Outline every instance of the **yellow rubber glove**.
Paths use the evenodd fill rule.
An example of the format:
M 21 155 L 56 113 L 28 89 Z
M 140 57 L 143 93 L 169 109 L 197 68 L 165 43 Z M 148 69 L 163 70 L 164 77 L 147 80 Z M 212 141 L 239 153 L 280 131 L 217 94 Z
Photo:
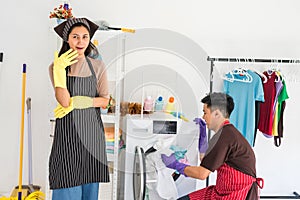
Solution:
M 66 72 L 65 68 L 79 61 L 74 59 L 78 56 L 78 55 L 77 51 L 72 50 L 74 49 L 69 49 L 68 51 L 64 53 L 59 57 L 58 56 L 58 52 L 56 51 L 55 50 L 54 57 L 53 76 L 54 78 L 54 86 L 57 87 L 66 88 Z
M 55 119 L 56 118 L 62 118 L 69 113 L 74 109 L 73 104 L 73 100 L 74 99 L 70 98 L 70 105 L 67 107 L 66 108 L 59 104 L 57 106 L 54 110 Z
M 73 105 L 75 109 L 83 109 L 93 107 L 93 98 L 86 96 L 76 96 L 72 97 L 73 99 Z
M 62 106 L 59 103 L 55 110 L 54 109 L 55 118 L 61 118 L 68 114 L 69 113 L 74 109 L 84 109 L 88 108 L 93 107 L 93 98 L 86 96 L 75 96 L 70 98 L 70 105 L 66 108 Z

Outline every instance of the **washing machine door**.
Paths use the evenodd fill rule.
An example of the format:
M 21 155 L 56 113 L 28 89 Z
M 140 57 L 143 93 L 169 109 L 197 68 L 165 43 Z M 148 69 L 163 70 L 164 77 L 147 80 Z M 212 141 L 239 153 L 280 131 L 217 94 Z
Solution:
M 133 170 L 133 188 L 134 200 L 143 200 L 145 199 L 146 181 L 146 171 L 145 160 L 145 156 L 144 152 L 142 148 L 138 146 L 136 146 L 135 149 L 134 163 Z

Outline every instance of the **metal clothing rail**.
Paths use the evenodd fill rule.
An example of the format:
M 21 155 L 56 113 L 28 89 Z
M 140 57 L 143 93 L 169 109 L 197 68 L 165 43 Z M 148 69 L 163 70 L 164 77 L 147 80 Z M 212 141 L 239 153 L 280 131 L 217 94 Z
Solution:
M 296 59 L 270 59 L 250 58 L 216 58 L 208 57 L 207 60 L 211 62 L 210 77 L 210 93 L 212 93 L 213 87 L 213 76 L 214 66 L 214 62 L 243 62 L 262 63 L 292 63 L 290 64 L 296 63 L 300 63 L 300 60 Z M 260 196 L 261 199 L 300 199 L 300 195 L 296 192 L 294 190 L 293 195 L 295 196 Z M 208 139 L 212 138 L 211 137 L 211 132 L 209 129 L 208 134 Z M 209 176 L 206 180 L 206 184 L 208 187 L 209 183 Z
M 263 63 L 296 63 L 300 63 L 300 60 L 296 59 L 269 59 L 251 58 L 214 58 L 208 57 L 207 60 L 213 62 L 246 62 Z

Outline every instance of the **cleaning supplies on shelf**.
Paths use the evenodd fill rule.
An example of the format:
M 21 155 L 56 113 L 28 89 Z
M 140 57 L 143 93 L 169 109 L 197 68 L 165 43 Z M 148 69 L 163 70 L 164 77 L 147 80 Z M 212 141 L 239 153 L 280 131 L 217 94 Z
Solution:
M 160 96 L 156 99 L 154 109 L 156 111 L 163 111 L 164 101 L 162 96 Z
M 170 97 L 169 98 L 169 99 L 167 103 L 165 108 L 165 112 L 172 112 L 176 111 L 175 106 L 175 101 L 174 103 L 175 100 L 173 96 L 172 96 Z
M 147 96 L 147 97 L 144 102 L 144 111 L 148 111 L 149 112 L 153 111 L 153 101 L 151 96 Z

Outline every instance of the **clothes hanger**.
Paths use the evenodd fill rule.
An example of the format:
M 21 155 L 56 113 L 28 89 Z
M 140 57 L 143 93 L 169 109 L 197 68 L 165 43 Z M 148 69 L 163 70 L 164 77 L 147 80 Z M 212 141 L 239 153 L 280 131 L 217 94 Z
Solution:
M 276 62 L 275 67 L 274 66 L 273 71 L 276 75 L 275 83 L 276 82 L 282 81 L 282 79 L 279 73 L 278 74 L 279 70 L 279 63 L 278 65 L 279 61 L 276 59 L 274 59 L 274 62 Z
M 275 64 L 274 66 L 275 60 L 273 59 L 271 59 L 271 62 L 269 67 L 266 71 L 268 75 L 270 75 L 274 72 Z
M 283 74 L 281 72 L 279 68 L 276 72 L 275 70 L 275 72 L 277 76 L 277 81 L 275 79 L 275 83 L 276 82 L 281 81 L 282 82 L 284 78 Z
M 240 67 L 240 64 L 239 65 L 239 67 L 232 70 L 233 74 L 236 75 L 244 76 L 247 72 L 247 69 L 246 69 L 242 67 Z M 238 63 L 240 63 L 241 63 L 241 59 L 239 58 L 237 58 Z M 245 58 L 244 60 L 246 60 Z
M 281 80 L 280 74 L 279 76 L 278 73 L 275 72 L 280 71 L 278 70 L 279 66 L 278 68 L 279 63 L 278 65 L 279 61 L 276 59 L 272 59 L 271 61 L 270 68 L 267 70 L 266 71 L 269 76 L 271 76 L 273 72 L 274 73 L 275 73 L 276 77 L 274 82 L 282 81 Z
M 263 79 L 263 83 L 267 83 L 268 79 L 266 75 L 262 73 L 258 72 L 255 72 L 259 74 L 258 75 Z
M 260 77 L 263 81 L 263 83 L 266 83 L 268 80 L 267 76 L 264 74 L 254 69 L 251 69 L 251 71 L 252 71 L 258 75 L 260 76 Z M 251 58 L 253 59 L 248 58 L 250 59 L 246 59 L 245 57 L 245 61 L 247 62 L 251 62 L 255 63 L 255 59 Z
M 234 69 L 226 74 L 224 74 L 226 75 L 222 78 L 230 82 L 238 81 L 239 82 L 251 83 L 253 79 L 251 75 L 246 71 L 248 70 L 246 70 L 241 67 Z M 241 59 L 237 58 L 237 62 L 240 62 L 240 60 Z
M 254 66 L 252 71 L 259 75 L 261 78 L 263 82 L 263 83 L 267 83 L 268 79 L 266 75 L 265 74 L 260 72 L 256 70 L 253 69 L 255 69 Z M 249 62 L 252 61 L 250 62 L 255 63 L 255 59 L 250 59 Z

